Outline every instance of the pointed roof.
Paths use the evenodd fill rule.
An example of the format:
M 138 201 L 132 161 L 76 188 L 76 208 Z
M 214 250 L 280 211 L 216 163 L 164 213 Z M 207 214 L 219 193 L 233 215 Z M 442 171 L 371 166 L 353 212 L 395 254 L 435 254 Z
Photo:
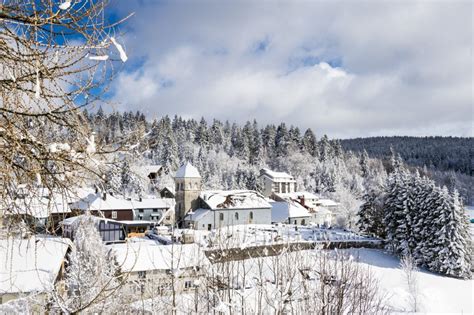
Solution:
M 182 165 L 177 171 L 175 177 L 176 178 L 201 178 L 198 169 L 188 162 L 185 163 L 187 164 Z

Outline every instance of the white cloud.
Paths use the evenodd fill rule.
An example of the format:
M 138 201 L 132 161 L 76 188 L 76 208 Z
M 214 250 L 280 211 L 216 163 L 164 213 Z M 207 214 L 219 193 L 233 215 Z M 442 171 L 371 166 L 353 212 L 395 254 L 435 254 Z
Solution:
M 277 123 L 284 121 L 334 136 L 348 137 L 384 134 L 436 134 L 471 135 L 472 107 L 472 4 L 468 2 L 332 2 L 278 2 L 184 2 L 148 3 L 140 7 L 123 7 L 124 11 L 136 11 L 136 16 L 130 23 L 131 30 L 126 40 L 129 59 L 145 57 L 143 66 L 121 74 L 115 85 L 115 100 L 123 103 L 124 108 L 140 109 L 153 115 L 174 114 L 197 118 L 201 116 L 240 121 L 256 118 L 263 123 Z

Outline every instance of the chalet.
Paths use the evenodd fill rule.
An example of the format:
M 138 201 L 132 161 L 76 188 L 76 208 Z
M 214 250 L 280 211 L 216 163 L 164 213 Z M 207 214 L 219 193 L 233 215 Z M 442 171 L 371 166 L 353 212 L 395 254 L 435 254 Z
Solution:
M 56 237 L 37 237 L 39 236 L 28 239 L 18 239 L 10 238 L 0 240 L 0 304 L 6 303 L 13 300 L 27 296 L 31 298 L 30 312 L 39 314 L 40 309 L 47 301 L 47 294 L 62 278 L 65 270 L 64 263 L 66 255 L 71 244 L 70 240 Z M 37 311 L 34 307 L 38 307 Z
M 111 194 L 101 193 L 91 193 L 78 201 L 69 205 L 72 209 L 80 211 L 91 211 L 91 213 L 102 217 L 119 221 L 150 221 L 156 224 L 172 224 L 174 219 L 174 199 L 164 198 L 155 198 L 127 199 L 117 197 Z
M 198 208 L 188 213 L 184 220 L 186 226 L 192 227 L 199 230 L 209 230 L 227 226 L 246 224 L 271 224 L 271 206 L 267 199 L 258 192 L 249 190 L 239 190 L 223 191 L 218 190 L 214 191 L 202 191 L 198 199 Z
M 144 165 L 146 166 L 141 166 L 138 171 L 139 175 L 143 178 L 147 178 L 151 181 L 149 182 L 155 183 L 162 174 L 163 172 L 163 167 L 160 165 Z
M 138 241 L 111 245 L 112 248 L 116 255 L 117 262 L 121 267 L 122 272 L 126 274 L 126 280 L 125 289 L 139 298 L 150 298 L 159 295 L 170 295 L 173 291 L 176 293 L 183 293 L 195 288 L 195 280 L 202 276 L 202 267 L 208 264 L 208 260 L 198 245 L 194 244 L 176 245 L 157 245 L 156 242 L 148 240 L 136 240 Z
M 296 182 L 294 177 L 284 172 L 278 172 L 270 170 L 266 168 L 262 168 L 260 172 L 259 180 L 261 181 L 263 189 L 263 196 L 270 197 L 274 193 L 291 193 L 296 191 Z
M 174 190 L 170 187 L 164 187 L 164 188 L 160 190 L 160 194 L 161 198 L 175 198 L 175 194 Z

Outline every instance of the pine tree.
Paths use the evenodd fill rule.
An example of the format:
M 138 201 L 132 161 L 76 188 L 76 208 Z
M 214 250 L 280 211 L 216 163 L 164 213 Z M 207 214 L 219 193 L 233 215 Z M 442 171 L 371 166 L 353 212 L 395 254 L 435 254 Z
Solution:
M 452 195 L 449 195 L 448 191 L 445 187 L 442 194 L 447 200 L 447 207 L 443 207 L 442 211 L 445 212 L 440 217 L 440 221 L 442 227 L 437 234 L 439 250 L 438 258 L 437 271 L 447 275 L 462 278 L 471 278 L 471 254 L 469 251 L 470 243 L 469 225 L 465 211 L 459 198 L 458 192 L 454 191 Z
M 302 141 L 303 146 L 304 150 L 310 154 L 311 156 L 316 157 L 318 154 L 317 144 L 316 137 L 313 132 L 309 127 L 305 132 Z
M 383 202 L 380 200 L 384 198 L 379 191 L 371 191 L 363 196 L 364 201 L 359 210 L 358 214 L 359 218 L 358 222 L 358 226 L 361 231 L 371 235 L 374 235 L 378 237 L 385 238 L 385 227 L 383 223 Z

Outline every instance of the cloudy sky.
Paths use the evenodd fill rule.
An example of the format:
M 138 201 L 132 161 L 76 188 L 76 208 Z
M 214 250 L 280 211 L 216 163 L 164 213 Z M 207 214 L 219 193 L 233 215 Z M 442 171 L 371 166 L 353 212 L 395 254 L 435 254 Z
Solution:
M 114 5 L 121 15 L 135 11 L 135 16 L 122 28 L 129 61 L 113 85 L 114 99 L 122 110 L 143 110 L 150 118 L 176 114 L 186 117 L 213 119 L 217 118 L 240 122 L 256 118 L 261 123 L 278 123 L 282 121 L 304 128 L 311 127 L 319 135 L 325 133 L 332 137 L 351 137 L 381 135 L 445 135 L 472 136 L 473 76 L 473 6 L 471 1 L 317 1 L 120 1 Z

